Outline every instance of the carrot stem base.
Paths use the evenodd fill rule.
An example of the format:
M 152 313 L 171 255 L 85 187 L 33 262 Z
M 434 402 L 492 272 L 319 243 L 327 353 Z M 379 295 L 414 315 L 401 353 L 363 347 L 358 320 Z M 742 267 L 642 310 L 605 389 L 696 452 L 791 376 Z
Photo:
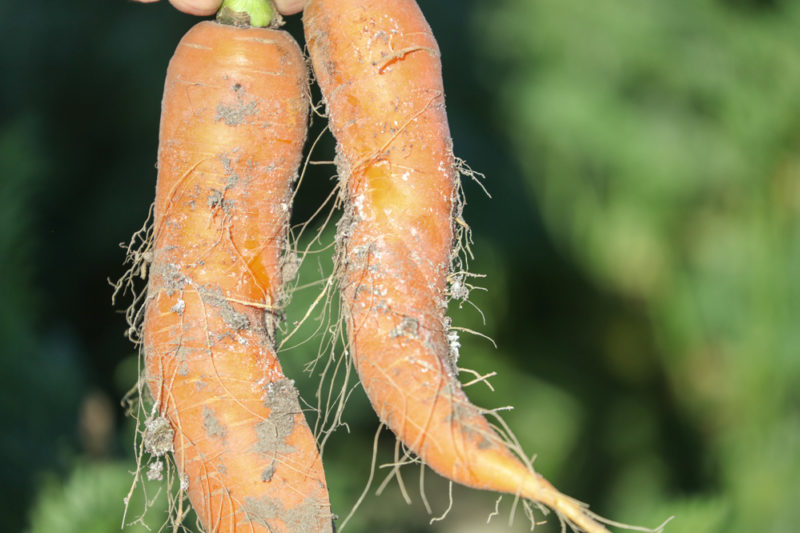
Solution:
M 218 22 L 239 27 L 274 27 L 278 26 L 282 23 L 282 19 L 273 6 L 271 0 L 223 0 L 222 4 L 217 14 L 216 18 Z

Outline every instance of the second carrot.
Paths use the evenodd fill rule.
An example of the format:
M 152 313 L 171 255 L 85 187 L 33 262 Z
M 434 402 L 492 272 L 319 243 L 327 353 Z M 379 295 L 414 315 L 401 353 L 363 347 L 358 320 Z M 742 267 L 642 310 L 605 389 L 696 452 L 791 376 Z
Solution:
M 286 245 L 291 189 L 301 158 L 308 117 L 306 64 L 297 44 L 286 32 L 201 22 L 184 35 L 169 65 L 163 99 L 155 212 L 153 257 L 143 331 L 146 377 L 159 414 L 148 423 L 148 430 L 168 422 L 181 484 L 206 531 L 224 533 L 332 531 L 332 519 L 325 478 L 316 443 L 304 417 L 293 382 L 285 377 L 275 354 L 274 331 L 282 300 L 282 260 Z
M 439 48 L 415 0 L 311 0 L 304 13 L 304 28 L 315 74 L 326 102 L 331 129 L 338 142 L 337 166 L 346 210 L 337 235 L 339 280 L 351 354 L 364 389 L 380 419 L 431 468 L 448 479 L 471 487 L 519 495 L 553 508 L 568 524 L 591 533 L 607 532 L 582 505 L 559 492 L 525 463 L 492 428 L 482 412 L 469 401 L 461 388 L 446 308 L 451 287 L 447 286 L 455 253 L 454 244 L 459 206 L 456 165 L 445 110 Z

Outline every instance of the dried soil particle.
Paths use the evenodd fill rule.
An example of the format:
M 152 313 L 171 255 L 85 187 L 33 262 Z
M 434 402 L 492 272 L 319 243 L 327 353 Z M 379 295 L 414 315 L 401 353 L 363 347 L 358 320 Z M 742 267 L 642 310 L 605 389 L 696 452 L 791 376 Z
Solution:
M 172 312 L 174 312 L 178 314 L 178 315 L 182 315 L 185 309 L 185 302 L 183 299 L 179 299 L 177 303 L 169 310 Z
M 449 394 L 452 407 L 451 412 L 445 417 L 444 421 L 448 423 L 453 422 L 458 423 L 462 423 L 472 419 L 478 418 L 482 416 L 478 408 L 471 404 L 464 401 L 453 398 L 454 392 L 451 391 Z
M 245 513 L 248 520 L 267 528 L 270 531 L 277 528 L 269 521 L 274 521 L 285 512 L 281 501 L 276 499 L 247 497 L 243 507 Z
M 148 480 L 152 481 L 157 480 L 163 480 L 163 471 L 164 463 L 158 459 L 157 461 L 150 463 L 148 469 L 146 476 Z
M 470 293 L 470 289 L 465 283 L 463 275 L 455 275 L 451 281 L 448 289 L 450 298 L 457 301 L 464 302 L 468 300 Z
M 220 191 L 215 189 L 211 189 L 211 192 L 208 197 L 207 201 L 207 205 L 209 208 L 222 207 L 224 198 L 224 194 Z
M 275 472 L 275 461 L 273 461 L 262 471 L 260 479 L 265 482 L 270 482 Z
M 492 441 L 488 440 L 485 436 L 481 435 L 478 444 L 477 443 L 478 448 L 484 450 L 498 448 L 497 444 Z
M 482 416 L 481 412 L 473 405 L 462 401 L 454 400 L 451 413 L 445 418 L 445 422 L 450 423 L 455 423 L 462 426 L 464 435 L 470 439 L 476 442 L 478 448 L 483 450 L 500 448 L 498 443 L 488 435 L 481 431 L 475 430 L 469 421 Z
M 287 250 L 287 252 L 283 257 L 281 263 L 281 276 L 284 286 L 296 278 L 300 268 L 301 261 L 298 255 L 291 250 Z
M 224 155 L 219 156 L 220 161 L 223 165 L 224 170 L 227 177 L 228 177 L 228 181 L 226 185 L 226 189 L 229 189 L 233 187 L 238 184 L 241 178 L 234 168 L 232 162 L 230 158 Z
M 224 297 L 219 289 L 215 291 L 203 291 L 202 294 L 203 301 L 209 305 L 216 307 L 219 311 L 221 317 L 226 325 L 237 331 L 242 330 L 249 329 L 251 323 L 245 314 L 236 311 L 228 300 Z
M 293 533 L 326 532 L 332 531 L 331 517 L 326 513 L 324 504 L 318 499 L 308 496 L 302 502 L 292 509 L 285 509 L 282 500 L 270 498 L 245 498 L 243 507 L 248 520 L 272 530 L 282 530 L 274 523 L 281 520 L 285 526 L 285 530 Z
M 155 457 L 159 457 L 173 451 L 173 440 L 174 432 L 168 420 L 162 416 L 148 418 L 145 422 L 145 429 L 143 437 L 143 441 L 146 451 Z
M 188 281 L 185 275 L 181 273 L 180 268 L 176 265 L 172 263 L 165 263 L 158 261 L 154 261 L 151 271 L 153 275 L 162 278 L 167 294 L 171 296 L 177 291 L 182 291 Z M 161 249 L 155 254 L 160 256 Z M 164 252 L 168 251 L 166 248 Z
M 187 357 L 192 354 L 194 350 L 188 347 L 181 344 L 176 351 L 175 356 L 179 361 L 183 362 L 187 361 Z
M 237 126 L 247 122 L 247 118 L 256 114 L 258 109 L 257 100 L 244 101 L 240 97 L 237 102 L 231 105 L 226 105 L 220 102 L 217 107 L 215 121 L 223 121 L 228 126 Z
M 272 412 L 270 416 L 291 414 L 291 415 L 300 414 L 300 410 L 298 398 L 299 394 L 294 385 L 294 381 L 286 378 L 271 382 L 265 386 L 266 396 L 264 401 L 266 407 L 270 408 Z
M 207 200 L 207 206 L 211 209 L 221 209 L 226 215 L 231 216 L 234 210 L 235 204 L 232 200 L 226 199 L 224 191 L 220 191 L 212 188 Z M 230 188 L 228 185 L 225 190 Z
M 293 453 L 295 449 L 286 442 L 286 438 L 293 432 L 295 424 L 295 416 L 301 412 L 298 400 L 298 393 L 292 380 L 282 379 L 265 385 L 266 396 L 264 402 L 266 407 L 270 408 L 270 413 L 267 419 L 256 425 L 257 441 L 254 450 L 265 455 Z
M 203 418 L 203 426 L 207 434 L 211 437 L 217 437 L 224 440 L 226 433 L 226 427 L 220 423 L 212 409 L 204 405 L 202 414 Z
M 399 325 L 389 332 L 390 338 L 395 338 L 401 336 L 412 338 L 412 339 L 418 337 L 418 321 L 416 318 L 405 316 Z

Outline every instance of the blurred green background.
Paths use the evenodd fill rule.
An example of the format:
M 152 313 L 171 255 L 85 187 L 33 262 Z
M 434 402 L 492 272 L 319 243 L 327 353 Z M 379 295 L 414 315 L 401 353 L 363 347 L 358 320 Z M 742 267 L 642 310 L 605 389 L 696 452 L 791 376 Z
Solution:
M 468 305 L 453 310 L 455 324 L 481 331 L 495 339 L 498 349 L 479 337 L 462 336 L 461 364 L 483 373 L 497 370 L 493 392 L 480 383 L 467 389 L 481 407 L 516 406 L 504 416 L 544 476 L 606 517 L 652 527 L 674 514 L 668 533 L 792 533 L 800 527 L 800 362 L 800 252 L 800 3 L 787 0 L 499 0 L 495 2 L 420 0 L 442 48 L 449 115 L 457 153 L 485 175 L 491 201 L 468 179 L 466 217 L 475 235 L 473 271 L 488 275 L 471 297 L 486 319 Z M 0 336 L 3 340 L 0 405 L 4 422 L 0 440 L 0 531 L 101 533 L 118 530 L 133 468 L 132 420 L 124 418 L 119 402 L 136 378 L 136 350 L 124 337 L 123 307 L 111 308 L 109 283 L 124 271 L 120 246 L 144 221 L 154 190 L 159 106 L 166 64 L 178 39 L 195 20 L 164 5 L 141 5 L 119 1 L 32 0 L 0 3 Z M 422 506 L 417 467 L 403 470 L 412 503 L 407 507 L 395 481 L 376 496 L 383 469 L 345 531 L 462 532 L 527 531 L 529 526 L 519 508 L 510 526 L 513 498 L 503 498 L 493 519 L 496 495 L 455 488 L 451 513 L 442 521 L 428 523 L 448 509 L 448 485 L 428 471 L 424 487 L 433 515 Z M 358 389 L 344 412 L 345 423 L 326 443 L 325 461 L 335 513 L 346 517 L 367 482 L 376 420 Z M 295 208 L 296 221 L 308 217 L 331 189 L 333 168 L 315 165 L 304 181 Z M 281 354 L 287 373 L 299 380 L 305 398 L 312 403 L 318 375 L 303 378 L 302 369 L 319 347 L 312 341 Z M 315 294 L 299 291 L 288 314 L 296 320 Z M 144 522 L 157 529 L 164 519 L 164 505 L 157 500 Z M 394 439 L 381 435 L 378 464 L 392 460 Z M 330 259 L 305 263 L 303 279 L 312 280 Z M 313 158 L 331 159 L 333 144 L 327 136 Z M 135 521 L 143 505 L 137 492 L 126 520 Z M 289 18 L 288 29 L 301 38 L 298 16 Z M 536 531 L 559 531 L 553 517 Z

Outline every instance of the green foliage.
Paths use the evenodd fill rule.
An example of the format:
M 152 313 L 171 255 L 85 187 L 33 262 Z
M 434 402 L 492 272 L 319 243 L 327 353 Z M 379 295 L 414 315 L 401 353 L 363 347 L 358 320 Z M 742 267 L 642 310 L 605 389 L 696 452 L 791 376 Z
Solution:
M 66 332 L 55 327 L 43 332 L 39 326 L 39 307 L 44 296 L 34 283 L 36 268 L 34 258 L 40 243 L 30 236 L 37 217 L 36 202 L 42 186 L 44 166 L 38 155 L 41 148 L 38 142 L 39 125 L 33 117 L 13 119 L 0 127 L 0 259 L 0 294 L 3 300 L 0 309 L 0 336 L 3 340 L 3 383 L 0 407 L 4 422 L 3 437 L 0 441 L 0 454 L 4 459 L 4 466 L 0 470 L 0 483 L 10 508 L 23 509 L 28 505 L 34 482 L 30 474 L 41 468 L 53 468 L 59 465 L 60 456 L 71 443 L 80 391 L 83 380 L 76 356 L 74 341 Z M 24 517 L 18 513 L 0 512 L 0 530 L 13 531 Z
M 121 495 L 127 495 L 132 481 L 132 475 L 123 463 L 76 464 L 68 479 L 62 483 L 55 479 L 50 479 L 45 482 L 31 514 L 31 526 L 28 533 L 107 533 L 121 529 L 123 524 L 123 503 Z M 155 506 L 149 509 L 146 517 L 148 522 L 139 521 L 135 513 L 143 502 L 132 500 L 130 513 L 126 517 L 126 531 L 133 533 L 143 533 L 149 531 L 157 531 L 166 518 L 166 501 L 162 493 L 161 498 L 154 498 Z M 149 497 L 159 494 L 155 492 Z
M 688 502 L 691 527 L 675 525 L 680 531 L 793 531 L 800 515 L 793 502 L 800 490 L 798 391 L 800 387 L 800 341 L 793 322 L 800 308 L 797 260 L 800 250 L 800 58 L 797 37 L 800 7 L 795 3 L 766 6 L 755 12 L 712 1 L 586 3 L 582 1 L 506 0 L 479 19 L 486 28 L 484 46 L 493 63 L 505 66 L 499 85 L 503 95 L 499 108 L 508 123 L 508 133 L 535 201 L 557 241 L 600 286 L 641 303 L 648 313 L 670 390 L 704 441 L 702 464 L 714 465 L 717 486 L 697 487 L 731 512 L 703 511 L 708 505 Z M 609 487 L 624 514 L 642 501 L 634 493 L 663 478 L 656 460 L 631 485 L 623 477 Z M 666 487 L 651 499 L 668 498 L 673 489 Z
M 0 131 L 0 157 L 3 178 L 0 182 L 0 199 L 3 203 L 0 209 L 0 255 L 3 259 L 4 275 L 0 277 L 2 295 L 12 302 L 1 308 L 0 332 L 4 338 L 21 337 L 26 328 L 34 321 L 36 297 L 32 288 L 32 274 L 30 270 L 34 243 L 26 238 L 33 223 L 35 210 L 31 209 L 35 194 L 40 185 L 42 172 L 42 163 L 37 157 L 36 126 L 34 120 L 19 119 L 5 125 Z

